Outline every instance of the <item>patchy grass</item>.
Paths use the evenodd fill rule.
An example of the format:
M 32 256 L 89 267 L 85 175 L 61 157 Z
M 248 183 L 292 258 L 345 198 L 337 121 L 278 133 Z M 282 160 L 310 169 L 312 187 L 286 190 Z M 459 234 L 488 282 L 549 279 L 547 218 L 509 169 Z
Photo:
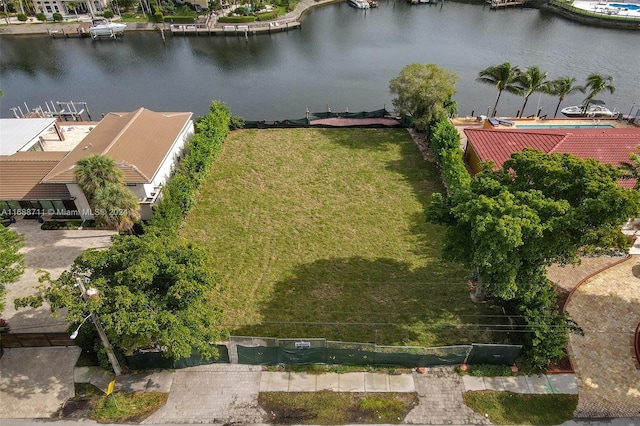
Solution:
M 275 424 L 310 424 L 333 425 L 352 423 L 369 423 L 396 424 L 400 423 L 411 409 L 417 405 L 418 399 L 416 393 L 378 393 L 374 394 L 358 393 L 336 393 L 329 391 L 321 391 L 319 392 L 276 392 L 260 393 L 259 398 L 259 403 L 269 416 L 269 421 Z
M 314 375 L 318 375 L 328 373 L 333 373 L 342 374 L 350 372 L 379 372 L 386 373 L 390 375 L 409 374 L 413 370 L 409 368 L 382 366 L 345 365 L 341 364 L 336 365 L 322 364 L 311 364 L 309 365 L 290 365 L 262 366 L 266 371 L 279 372 L 302 372 Z
M 432 193 L 444 191 L 435 165 L 425 161 L 405 130 L 373 129 L 298 129 L 232 131 L 198 196 L 198 203 L 188 216 L 181 233 L 186 238 L 202 243 L 213 259 L 213 268 L 219 273 L 226 288 L 221 295 L 212 296 L 212 303 L 224 309 L 227 328 L 235 335 L 286 337 L 321 337 L 342 341 L 433 346 L 475 342 L 509 343 L 506 333 L 492 335 L 473 324 L 494 321 L 476 315 L 501 313 L 492 303 L 474 304 L 469 300 L 467 282 L 470 272 L 459 265 L 441 263 L 440 256 L 444 228 L 425 222 L 424 210 Z
M 108 396 L 104 395 L 97 401 L 92 417 L 92 419 L 102 423 L 137 423 L 143 420 L 163 405 L 164 405 L 168 397 L 168 393 L 152 392 L 146 393 L 114 393 Z
M 481 415 L 487 414 L 490 421 L 495 424 L 542 425 L 552 425 L 561 424 L 573 418 L 573 413 L 577 407 L 578 395 L 553 394 L 533 395 L 516 394 L 509 392 L 483 391 L 465 392 L 464 397 L 465 404 Z

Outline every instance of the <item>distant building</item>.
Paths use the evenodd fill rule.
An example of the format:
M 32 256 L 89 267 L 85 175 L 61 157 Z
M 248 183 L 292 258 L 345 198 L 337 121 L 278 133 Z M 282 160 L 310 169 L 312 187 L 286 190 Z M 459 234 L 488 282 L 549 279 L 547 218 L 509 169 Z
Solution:
M 46 144 L 41 136 L 44 132 L 53 128 L 63 137 L 63 133 L 54 119 L 37 119 L 50 121 L 37 126 L 28 119 L 0 119 L 0 131 L 3 135 L 3 150 L 0 156 L 0 211 L 22 211 L 30 209 L 39 212 L 74 211 L 84 219 L 93 219 L 86 197 L 75 182 L 74 169 L 77 161 L 92 154 L 106 155 L 112 157 L 124 175 L 126 186 L 139 198 L 141 219 L 148 220 L 153 216 L 152 207 L 160 195 L 160 189 L 170 176 L 180 157 L 186 143 L 194 132 L 191 112 L 160 113 L 141 108 L 133 112 L 107 114 L 71 151 L 55 151 L 42 149 L 55 149 Z M 24 126 L 22 137 L 6 138 L 4 128 L 14 128 Z M 5 139 L 9 148 L 5 149 Z
M 53 15 L 53 13 L 59 13 L 63 15 L 75 15 L 76 11 L 79 14 L 93 13 L 94 14 L 102 12 L 107 9 L 108 0 L 87 0 L 83 1 L 81 0 L 77 1 L 71 0 L 33 0 L 33 4 L 36 10 L 40 11 L 49 17 Z M 77 10 L 75 11 L 67 6 L 68 3 L 73 3 L 77 5 Z

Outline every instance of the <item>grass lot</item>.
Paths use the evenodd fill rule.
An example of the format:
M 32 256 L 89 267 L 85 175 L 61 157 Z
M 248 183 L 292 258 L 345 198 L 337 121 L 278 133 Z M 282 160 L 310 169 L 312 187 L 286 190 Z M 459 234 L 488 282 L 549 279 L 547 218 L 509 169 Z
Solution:
M 526 395 L 507 392 L 486 391 L 466 392 L 464 396 L 465 403 L 479 414 L 487 414 L 490 421 L 495 424 L 516 425 L 555 425 L 562 424 L 572 418 L 578 402 L 578 395 L 551 394 L 535 395 Z
M 475 315 L 499 312 L 489 304 L 476 305 L 469 301 L 467 283 L 469 271 L 456 264 L 444 264 L 439 261 L 443 228 L 425 223 L 424 210 L 432 193 L 443 191 L 436 168 L 424 160 L 406 131 L 381 129 L 288 129 L 284 130 L 239 130 L 231 133 L 206 182 L 200 190 L 198 203 L 187 218 L 181 235 L 201 242 L 212 256 L 214 268 L 221 276 L 226 288 L 211 301 L 225 310 L 227 325 L 233 335 L 288 337 L 325 337 L 333 340 L 434 346 L 473 342 L 504 341 L 507 335 L 490 336 L 467 324 L 491 322 Z
M 329 391 L 320 391 L 318 392 L 278 392 L 260 393 L 259 398 L 260 405 L 269 414 L 269 422 L 276 424 L 310 424 L 333 425 L 352 423 L 367 423 L 396 424 L 401 423 L 410 410 L 418 404 L 417 395 L 413 393 L 378 393 L 374 394 L 356 393 L 337 393 Z

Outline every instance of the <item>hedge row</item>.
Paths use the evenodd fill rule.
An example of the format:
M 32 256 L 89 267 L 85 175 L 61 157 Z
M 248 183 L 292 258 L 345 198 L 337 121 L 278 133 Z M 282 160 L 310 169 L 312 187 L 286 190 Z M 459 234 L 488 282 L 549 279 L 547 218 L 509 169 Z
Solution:
M 197 17 L 193 16 L 164 16 L 163 18 L 164 22 L 173 23 L 178 23 L 191 24 L 195 22 Z
M 471 181 L 471 177 L 465 166 L 460 148 L 460 137 L 456 128 L 452 125 L 450 121 L 445 119 L 433 123 L 430 128 L 430 141 L 437 163 L 442 167 L 442 178 L 450 196 L 460 191 L 467 191 L 470 187 Z
M 260 13 L 256 15 L 256 19 L 259 21 L 266 21 L 275 19 L 278 15 L 278 11 L 270 11 L 272 12 L 268 12 Z
M 220 151 L 223 143 L 229 131 L 231 116 L 229 109 L 223 103 L 215 102 L 210 107 L 210 113 L 198 119 L 195 124 L 195 134 L 187 144 L 184 157 L 175 172 L 162 189 L 162 199 L 156 208 L 154 216 L 149 225 L 165 231 L 176 231 L 182 223 L 184 217 L 195 203 L 195 193 L 206 177 L 214 160 Z
M 224 23 L 242 23 L 253 22 L 257 19 L 253 16 L 230 16 L 225 17 L 220 17 L 217 22 Z

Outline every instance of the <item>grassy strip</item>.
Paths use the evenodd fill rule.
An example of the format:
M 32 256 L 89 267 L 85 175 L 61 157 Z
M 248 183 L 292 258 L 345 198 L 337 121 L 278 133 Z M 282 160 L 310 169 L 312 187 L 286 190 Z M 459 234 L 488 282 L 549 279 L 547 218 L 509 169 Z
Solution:
M 109 396 L 103 396 L 97 402 L 92 417 L 95 420 L 102 423 L 123 423 L 140 422 L 165 404 L 168 397 L 168 393 L 152 392 L 146 393 L 115 393 Z
M 259 398 L 259 403 L 269 416 L 269 422 L 276 424 L 309 424 L 336 425 L 350 423 L 358 423 L 399 424 L 411 409 L 417 405 L 418 401 L 416 393 L 378 393 L 374 394 L 356 393 L 336 393 L 329 391 L 322 391 L 318 392 L 276 392 L 260 393 Z
M 572 418 L 578 402 L 578 395 L 554 394 L 530 395 L 516 394 L 509 392 L 485 391 L 465 392 L 464 397 L 465 404 L 481 415 L 487 414 L 490 421 L 495 424 L 542 425 L 552 425 L 561 424 Z
M 492 303 L 474 304 L 469 300 L 467 282 L 469 272 L 459 265 L 442 263 L 440 259 L 443 228 L 426 222 L 424 212 L 432 193 L 444 191 L 435 165 L 425 161 L 405 130 L 373 129 L 279 129 L 275 130 L 241 130 L 230 133 L 213 169 L 199 190 L 198 201 L 187 217 L 180 235 L 202 244 L 214 260 L 227 290 L 214 302 L 224 310 L 231 333 L 236 335 L 288 337 L 325 337 L 333 340 L 433 346 L 475 342 L 507 342 L 505 334 L 492 335 L 478 327 L 463 325 L 467 323 L 490 323 L 492 318 L 479 319 L 474 315 L 501 313 Z

